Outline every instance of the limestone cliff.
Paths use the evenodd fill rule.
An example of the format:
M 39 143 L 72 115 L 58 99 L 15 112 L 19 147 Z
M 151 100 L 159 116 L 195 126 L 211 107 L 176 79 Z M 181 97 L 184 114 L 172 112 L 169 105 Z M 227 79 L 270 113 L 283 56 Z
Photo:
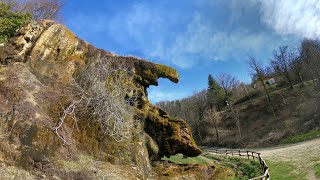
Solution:
M 180 153 L 190 156 L 198 156 L 201 152 L 194 142 L 188 125 L 182 120 L 169 118 L 167 113 L 151 104 L 147 98 L 147 88 L 151 85 L 157 85 L 160 77 L 167 78 L 176 83 L 180 80 L 176 70 L 166 66 L 153 63 L 134 57 L 120 56 L 97 48 L 78 38 L 64 26 L 48 20 L 32 22 L 20 29 L 8 43 L 0 47 L 0 159 L 0 163 L 4 162 L 13 165 L 18 165 L 28 170 L 33 168 L 48 169 L 61 166 L 67 162 L 81 159 L 80 154 L 92 157 L 102 162 L 109 162 L 115 165 L 133 165 L 137 167 L 129 170 L 139 178 L 147 178 L 151 169 L 149 159 L 156 160 L 163 156 Z M 67 120 L 62 129 L 63 135 L 71 141 L 70 145 L 64 145 L 52 129 L 59 120 L 59 114 L 70 100 L 68 95 L 70 84 L 69 77 L 77 73 L 82 69 L 103 59 L 107 59 L 115 63 L 125 64 L 134 74 L 130 80 L 135 88 L 134 93 L 138 101 L 135 107 L 135 119 L 139 122 L 132 130 L 132 138 L 124 142 L 117 142 L 104 134 L 95 122 L 88 122 L 88 114 L 83 114 L 78 117 L 78 130 L 75 130 L 71 120 Z M 95 163 L 94 167 L 100 170 L 105 169 Z

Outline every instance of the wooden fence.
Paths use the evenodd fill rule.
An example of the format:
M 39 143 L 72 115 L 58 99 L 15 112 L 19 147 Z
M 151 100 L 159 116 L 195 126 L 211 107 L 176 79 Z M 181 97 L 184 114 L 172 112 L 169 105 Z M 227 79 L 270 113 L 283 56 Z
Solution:
M 226 149 L 224 150 L 212 149 L 214 150 L 210 150 L 209 152 L 222 155 L 230 156 L 234 156 L 247 157 L 248 159 L 252 158 L 254 160 L 259 160 L 260 164 L 263 169 L 264 174 L 263 175 L 258 177 L 252 178 L 249 180 L 270 180 L 269 168 L 268 167 L 265 161 L 261 156 L 260 153 L 255 152 L 251 151 L 237 150 L 230 150 Z

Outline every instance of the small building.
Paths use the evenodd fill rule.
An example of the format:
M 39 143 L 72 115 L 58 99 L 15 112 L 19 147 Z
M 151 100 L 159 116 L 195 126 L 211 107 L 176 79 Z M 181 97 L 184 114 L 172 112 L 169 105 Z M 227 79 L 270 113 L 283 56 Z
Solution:
M 269 86 L 275 84 L 276 84 L 276 82 L 275 78 L 271 78 L 267 80 L 265 80 L 265 84 Z

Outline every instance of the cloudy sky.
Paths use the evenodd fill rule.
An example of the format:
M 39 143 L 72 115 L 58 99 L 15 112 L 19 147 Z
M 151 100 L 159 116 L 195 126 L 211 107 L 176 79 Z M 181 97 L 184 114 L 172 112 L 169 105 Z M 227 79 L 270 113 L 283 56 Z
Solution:
M 196 91 L 207 87 L 207 78 L 209 73 L 216 77 L 221 73 L 228 73 L 234 75 L 241 81 L 250 82 L 249 68 L 246 62 L 248 54 L 253 55 L 263 62 L 267 62 L 270 58 L 274 49 L 281 45 L 295 45 L 303 38 L 320 38 L 320 1 L 316 0 L 193 0 L 94 0 L 87 1 L 68 0 L 65 4 L 63 11 L 66 26 L 72 30 L 76 35 L 99 48 L 122 55 L 131 55 L 143 58 L 156 63 L 166 64 L 178 70 L 181 80 L 179 84 L 172 83 L 167 80 L 160 79 L 158 87 L 152 87 L 148 88 L 149 98 L 152 102 L 179 99 L 185 97 Z

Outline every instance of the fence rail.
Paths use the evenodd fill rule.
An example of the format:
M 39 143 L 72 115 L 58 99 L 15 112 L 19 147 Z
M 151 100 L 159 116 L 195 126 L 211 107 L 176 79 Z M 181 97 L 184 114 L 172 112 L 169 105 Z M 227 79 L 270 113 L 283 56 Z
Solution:
M 258 177 L 252 178 L 249 180 L 270 180 L 269 168 L 268 167 L 265 161 L 261 156 L 261 153 L 256 152 L 252 151 L 236 150 L 224 149 L 226 150 L 212 149 L 214 150 L 210 150 L 209 152 L 222 155 L 230 156 L 240 156 L 247 157 L 248 159 L 252 158 L 254 160 L 259 160 L 260 164 L 263 169 L 264 174 L 263 175 Z

